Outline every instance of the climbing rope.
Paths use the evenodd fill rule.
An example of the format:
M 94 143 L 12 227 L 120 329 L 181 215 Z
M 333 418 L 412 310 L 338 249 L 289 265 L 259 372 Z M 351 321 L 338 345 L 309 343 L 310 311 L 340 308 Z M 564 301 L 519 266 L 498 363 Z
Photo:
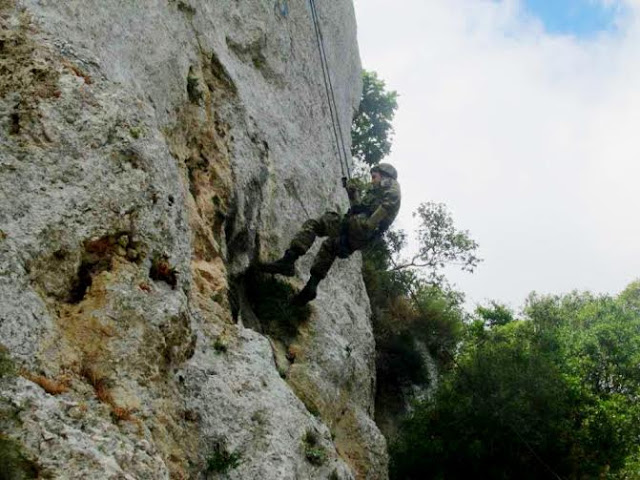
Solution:
M 335 100 L 335 94 L 332 83 L 327 59 L 325 46 L 315 3 L 315 0 L 309 0 L 312 19 L 314 25 L 315 35 L 320 57 L 323 74 L 323 79 L 329 107 L 335 143 L 339 161 L 341 166 L 343 186 L 346 188 L 346 182 L 351 176 L 347 151 L 340 122 L 338 111 Z

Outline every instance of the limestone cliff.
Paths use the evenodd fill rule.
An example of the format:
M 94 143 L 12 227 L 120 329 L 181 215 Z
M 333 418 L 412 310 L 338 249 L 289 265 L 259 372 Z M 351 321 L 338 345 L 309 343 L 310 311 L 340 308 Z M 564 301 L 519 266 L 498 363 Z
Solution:
M 317 49 L 307 2 L 274 0 L 0 0 L 0 461 L 19 478 L 157 479 L 168 478 L 295 479 L 387 479 L 387 445 L 372 419 L 375 384 L 374 344 L 358 255 L 336 263 L 312 307 L 311 317 L 285 341 L 269 334 L 251 308 L 244 285 L 247 268 L 259 260 L 272 260 L 284 249 L 298 225 L 328 208 L 345 208 Z M 345 137 L 361 89 L 353 7 L 349 0 L 317 2 Z M 302 260 L 294 286 L 300 288 L 307 275 L 311 254 Z

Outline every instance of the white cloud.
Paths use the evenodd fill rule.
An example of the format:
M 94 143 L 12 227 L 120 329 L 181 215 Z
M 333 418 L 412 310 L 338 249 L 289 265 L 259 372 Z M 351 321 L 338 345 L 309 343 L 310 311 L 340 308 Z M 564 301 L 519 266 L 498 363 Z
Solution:
M 407 0 L 393 3 L 381 0 L 356 0 L 360 42 L 364 66 L 377 71 L 400 96 L 394 151 L 389 159 L 399 167 L 405 199 L 401 222 L 409 230 L 410 214 L 421 201 L 433 200 L 448 203 L 461 227 L 468 228 L 480 243 L 485 262 L 473 276 L 455 275 L 455 279 L 473 302 L 492 297 L 519 305 L 529 291 L 560 292 L 576 288 L 615 292 L 640 274 L 640 222 L 636 219 L 640 204 L 637 185 L 640 181 L 640 74 L 640 29 L 636 13 L 640 7 L 640 0 L 629 1 L 631 11 L 621 22 L 621 30 L 587 39 L 548 35 L 539 21 L 526 14 L 518 0 Z

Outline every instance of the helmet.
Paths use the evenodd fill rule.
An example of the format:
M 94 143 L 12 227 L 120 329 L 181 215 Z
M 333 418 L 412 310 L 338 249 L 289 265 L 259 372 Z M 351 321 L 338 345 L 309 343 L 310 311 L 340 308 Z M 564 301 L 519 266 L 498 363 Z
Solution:
M 381 163 L 374 166 L 370 171 L 371 173 L 378 172 L 384 176 L 390 177 L 395 180 L 397 179 L 397 170 L 391 165 L 387 163 Z

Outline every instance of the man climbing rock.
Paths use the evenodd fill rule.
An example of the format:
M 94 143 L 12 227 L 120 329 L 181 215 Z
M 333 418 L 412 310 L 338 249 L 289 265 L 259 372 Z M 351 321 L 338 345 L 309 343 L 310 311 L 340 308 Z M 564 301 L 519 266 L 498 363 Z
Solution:
M 351 182 L 347 188 L 351 207 L 345 216 L 332 211 L 327 212 L 317 219 L 307 220 L 295 236 L 281 259 L 261 266 L 263 272 L 292 276 L 296 273 L 294 266 L 297 259 L 308 251 L 316 237 L 328 237 L 323 243 L 310 270 L 311 276 L 306 285 L 293 300 L 294 304 L 303 305 L 316 298 L 318 284 L 325 278 L 336 257 L 346 258 L 356 251 L 362 249 L 378 236 L 387 230 L 396 217 L 400 207 L 401 197 L 400 187 L 397 181 L 397 170 L 391 165 L 384 162 L 371 168 L 371 183 L 362 196 L 355 183 Z

